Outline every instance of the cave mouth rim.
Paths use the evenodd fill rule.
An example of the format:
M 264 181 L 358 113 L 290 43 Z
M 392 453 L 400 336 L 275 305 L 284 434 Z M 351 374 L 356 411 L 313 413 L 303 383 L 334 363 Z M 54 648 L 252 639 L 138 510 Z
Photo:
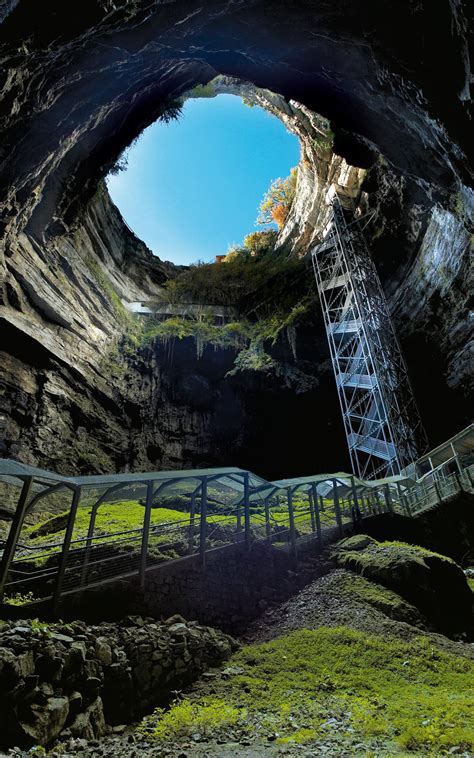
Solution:
M 258 91 L 252 83 L 231 78 L 231 85 L 219 83 L 217 91 L 209 95 L 208 88 L 225 77 L 218 75 L 204 85 L 199 84 L 187 91 L 177 100 L 171 102 L 170 108 L 173 114 L 170 118 L 158 116 L 138 133 L 121 152 L 109 170 L 101 180 L 112 202 L 118 209 L 127 228 L 150 249 L 154 256 L 165 262 L 180 266 L 191 266 L 201 262 L 213 263 L 235 249 L 241 248 L 245 237 L 255 232 L 273 231 L 278 234 L 280 229 L 275 221 L 258 223 L 259 206 L 274 180 L 288 178 L 293 170 L 298 171 L 302 162 L 303 148 L 301 137 L 276 113 L 264 107 L 263 103 L 246 100 L 243 93 L 228 90 L 235 86 Z M 183 254 L 181 250 L 170 252 L 166 242 L 149 243 L 153 234 L 141 224 L 142 211 L 134 213 L 135 221 L 129 221 L 130 215 L 127 187 L 120 187 L 121 180 L 126 180 L 129 170 L 132 176 L 137 169 L 137 153 L 143 146 L 142 139 L 161 127 L 171 130 L 182 125 L 190 115 L 185 112 L 186 104 L 203 101 L 211 107 L 224 97 L 230 97 L 234 103 L 241 101 L 237 117 L 252 118 L 254 112 L 259 114 L 260 124 L 255 123 L 253 129 L 259 134 L 251 134 L 244 145 L 240 135 L 247 130 L 246 124 L 239 125 L 238 134 L 233 134 L 228 145 L 218 146 L 234 152 L 236 147 L 246 153 L 248 169 L 242 187 L 242 196 L 246 193 L 247 186 L 257 178 L 261 186 L 254 194 L 256 200 L 250 220 L 250 207 L 243 210 L 248 217 L 237 232 L 227 231 L 227 242 L 213 242 L 206 234 L 205 247 L 202 241 L 200 250 L 188 256 L 189 260 L 179 260 Z M 156 227 L 172 230 L 177 223 L 168 220 L 163 195 L 158 201 L 151 215 Z M 259 165 L 256 171 L 251 161 L 255 147 L 270 141 L 275 143 L 278 138 L 278 143 Z M 157 171 L 154 177 L 145 176 L 138 189 L 143 185 L 144 197 L 150 188 L 159 186 L 163 175 Z M 187 177 L 182 177 L 176 182 L 172 176 L 173 181 L 165 182 L 171 197 L 179 197 L 180 187 L 187 186 Z M 218 198 L 221 190 L 213 188 L 212 181 L 204 170 L 201 175 L 203 182 L 202 187 Z M 233 187 L 237 166 L 227 167 L 220 173 Z M 177 137 L 172 147 L 173 157 L 181 152 L 182 139 Z M 216 114 L 232 127 L 234 120 L 234 113 Z M 206 117 L 209 123 L 209 129 L 204 125 L 204 133 L 211 132 L 211 141 L 214 115 L 211 111 Z M 150 152 L 163 136 L 157 133 L 153 135 L 152 144 L 146 149 Z M 156 162 L 163 157 L 163 147 L 151 157 L 152 162 Z M 233 210 L 227 223 L 235 216 L 239 217 L 243 214 L 240 208 L 236 214 Z M 196 152 L 192 149 L 188 165 L 195 162 Z M 196 228 L 191 221 L 186 221 L 182 228 Z M 219 130 L 226 138 L 227 130 L 223 124 Z M 270 97 L 284 97 L 268 90 Z M 257 174 L 268 174 L 263 182 Z M 238 200 L 240 194 L 233 192 L 233 196 Z M 201 194 L 197 206 L 203 204 Z M 286 155 L 281 159 L 282 147 Z M 290 151 L 295 153 L 294 157 L 289 157 Z M 191 247 L 192 241 L 183 243 Z M 136 187 L 131 191 L 135 196 Z M 175 106 L 178 112 L 174 115 Z

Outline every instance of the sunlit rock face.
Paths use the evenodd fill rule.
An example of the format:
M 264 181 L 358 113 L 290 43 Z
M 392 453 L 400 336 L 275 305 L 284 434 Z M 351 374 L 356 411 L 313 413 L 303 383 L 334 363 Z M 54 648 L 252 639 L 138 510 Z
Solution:
M 0 54 L 2 62 L 0 113 L 0 190 L 2 195 L 0 252 L 3 398 L 0 425 L 5 432 L 3 454 L 65 471 L 188 466 L 202 462 L 251 464 L 257 469 L 274 423 L 268 408 L 261 412 L 265 388 L 239 388 L 239 382 L 205 391 L 206 407 L 190 398 L 174 405 L 177 389 L 163 356 L 124 355 L 120 346 L 124 328 L 116 297 L 127 301 L 154 298 L 175 268 L 157 259 L 127 229 L 100 182 L 125 146 L 170 105 L 199 83 L 207 83 L 219 74 L 251 85 L 252 97 L 279 117 L 300 139 L 302 148 L 296 200 L 278 242 L 289 254 L 303 255 L 319 236 L 324 222 L 324 201 L 332 185 L 371 216 L 367 235 L 403 341 L 424 419 L 434 443 L 464 424 L 470 360 L 467 304 L 469 248 L 472 244 L 472 166 L 467 155 L 471 130 L 465 2 L 380 3 L 376 6 L 330 2 L 317 3 L 248 0 L 244 3 L 86 0 L 77 11 L 59 0 L 50 0 L 39 16 L 35 0 L 0 1 Z M 317 366 L 310 369 L 320 389 L 309 394 L 303 417 L 313 414 L 327 440 L 324 467 L 340 468 L 343 444 L 338 413 L 320 318 L 315 314 L 312 355 L 310 336 L 303 355 Z M 272 451 L 272 466 L 285 474 L 306 472 L 305 439 L 292 434 L 295 466 L 285 469 L 284 447 Z M 236 451 L 230 443 L 236 436 L 222 436 L 218 413 L 223 404 L 242 424 Z M 426 391 L 426 375 L 445 409 L 441 415 Z M 333 150 L 318 135 L 322 124 L 334 133 Z M 193 364 L 185 369 L 191 376 L 204 370 Z M 238 451 L 255 449 L 250 459 Z M 275 392 L 287 392 L 277 381 Z

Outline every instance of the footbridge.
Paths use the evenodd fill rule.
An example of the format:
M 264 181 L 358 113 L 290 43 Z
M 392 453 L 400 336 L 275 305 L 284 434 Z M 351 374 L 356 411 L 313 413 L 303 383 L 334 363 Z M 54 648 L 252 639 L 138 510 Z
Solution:
M 4 603 L 22 604 L 49 599 L 57 609 L 63 596 L 122 578 L 135 577 L 143 587 L 149 570 L 174 562 L 192 560 L 203 569 L 211 552 L 227 550 L 240 542 L 250 552 L 256 544 L 265 543 L 296 557 L 303 543 L 314 541 L 316 548 L 343 536 L 355 522 L 379 513 L 390 512 L 412 517 L 451 499 L 460 492 L 474 492 L 474 429 L 472 425 L 421 458 L 398 475 L 376 480 L 364 480 L 343 472 L 323 474 L 269 482 L 247 470 L 229 468 L 67 477 L 10 460 L 0 460 L 0 484 L 4 510 L 10 507 L 11 519 L 8 536 L 1 542 L 0 591 Z

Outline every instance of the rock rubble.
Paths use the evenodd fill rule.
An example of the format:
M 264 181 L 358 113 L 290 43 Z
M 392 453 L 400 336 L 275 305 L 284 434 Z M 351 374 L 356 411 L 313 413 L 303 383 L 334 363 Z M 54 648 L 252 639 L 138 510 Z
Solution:
M 228 657 L 238 645 L 233 639 L 219 631 L 190 622 L 177 615 L 162 623 L 151 618 L 127 617 L 120 623 L 103 623 L 96 626 L 88 626 L 79 620 L 68 624 L 48 624 L 37 621 L 0 621 L 0 747 L 6 748 L 16 744 L 23 750 L 35 745 L 47 746 L 57 739 L 97 739 L 169 699 L 170 693 L 188 684 L 211 665 L 217 665 Z

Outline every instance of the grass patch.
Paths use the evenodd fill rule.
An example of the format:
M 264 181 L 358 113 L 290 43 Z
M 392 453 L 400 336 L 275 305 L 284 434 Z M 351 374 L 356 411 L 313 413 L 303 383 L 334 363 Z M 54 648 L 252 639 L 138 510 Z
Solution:
M 105 503 L 98 508 L 93 536 L 112 535 L 107 540 L 107 544 L 113 543 L 115 549 L 125 553 L 138 552 L 141 548 L 141 531 L 143 524 L 145 509 L 138 501 L 129 500 L 110 503 Z M 164 507 L 154 507 L 151 512 L 151 530 L 148 544 L 149 548 L 148 553 L 149 557 L 161 560 L 177 558 L 186 553 L 188 548 L 187 531 L 190 516 L 182 511 Z M 27 545 L 38 549 L 38 553 L 28 556 L 28 561 L 37 565 L 44 564 L 61 549 L 53 545 L 62 545 L 65 533 L 68 511 L 64 511 L 43 523 L 23 528 L 21 541 Z M 91 513 L 91 506 L 79 507 L 74 525 L 72 547 L 85 547 Z M 208 520 L 209 525 L 225 525 L 236 522 L 236 518 L 216 513 L 209 513 Z M 51 528 L 48 533 L 35 536 L 37 532 L 49 524 Z M 153 527 L 160 527 L 160 534 L 153 534 Z M 94 540 L 93 545 L 97 545 L 101 540 Z M 196 537 L 200 531 L 196 526 Z M 132 531 L 129 535 L 122 533 Z
M 196 731 L 205 736 L 211 736 L 214 730 L 235 724 L 241 719 L 246 717 L 246 711 L 228 705 L 225 700 L 214 700 L 208 703 L 194 704 L 187 700 L 175 703 L 171 710 L 166 712 L 160 708 L 156 708 L 151 717 L 145 718 L 138 730 L 150 738 L 158 740 L 166 740 L 190 736 Z
M 439 755 L 453 747 L 467 751 L 474 747 L 474 665 L 472 661 L 440 650 L 426 637 L 407 642 L 367 635 L 344 627 L 315 630 L 300 630 L 265 644 L 248 646 L 236 654 L 227 665 L 240 672 L 228 679 L 216 678 L 213 682 L 213 694 L 196 692 L 182 703 L 173 704 L 166 714 L 161 711 L 146 720 L 147 734 L 163 739 L 200 730 L 203 714 L 218 714 L 224 706 L 229 710 L 234 729 L 256 741 L 277 738 L 282 744 L 311 742 L 333 733 L 335 739 L 375 741 L 379 745 L 382 738 L 387 755 L 415 751 Z M 212 737 L 218 736 L 220 727 L 217 721 Z

